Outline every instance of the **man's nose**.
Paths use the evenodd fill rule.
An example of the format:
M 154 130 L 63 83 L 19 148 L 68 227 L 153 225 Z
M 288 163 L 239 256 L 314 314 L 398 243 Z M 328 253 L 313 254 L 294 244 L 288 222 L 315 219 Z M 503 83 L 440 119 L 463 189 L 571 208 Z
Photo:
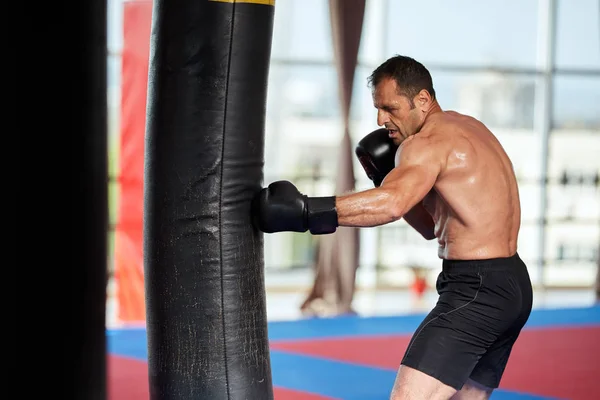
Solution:
M 388 116 L 386 112 L 382 110 L 378 110 L 377 115 L 377 122 L 378 126 L 382 126 L 387 122 L 389 122 L 389 120 Z

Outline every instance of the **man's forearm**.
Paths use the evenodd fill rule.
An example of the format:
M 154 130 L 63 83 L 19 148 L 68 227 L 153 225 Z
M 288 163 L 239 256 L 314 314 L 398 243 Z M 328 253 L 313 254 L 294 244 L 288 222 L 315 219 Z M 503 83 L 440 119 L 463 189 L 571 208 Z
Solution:
M 431 216 L 425 209 L 421 202 L 419 203 L 403 216 L 404 220 L 418 232 L 426 239 L 431 240 L 435 238 L 435 224 Z
M 338 224 L 341 226 L 366 227 L 373 227 L 386 224 L 397 220 L 402 217 L 402 205 L 397 193 L 392 190 L 381 188 L 372 189 L 361 192 L 336 197 L 336 207 L 338 215 Z

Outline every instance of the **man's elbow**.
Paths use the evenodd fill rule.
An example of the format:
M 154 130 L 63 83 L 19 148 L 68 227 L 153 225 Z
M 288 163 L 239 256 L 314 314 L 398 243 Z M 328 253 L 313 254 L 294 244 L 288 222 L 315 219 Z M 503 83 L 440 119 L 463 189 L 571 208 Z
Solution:
M 434 224 L 430 221 L 424 221 L 422 222 L 416 226 L 416 230 L 420 233 L 423 238 L 429 241 L 438 238 L 435 234 L 435 229 Z
M 436 235 L 435 235 L 433 230 L 430 231 L 420 232 L 423 237 L 428 241 L 436 239 Z
M 403 207 L 401 205 L 393 204 L 388 207 L 388 213 L 389 213 L 388 217 L 393 223 L 393 221 L 397 221 L 403 218 L 404 216 L 408 211 Z

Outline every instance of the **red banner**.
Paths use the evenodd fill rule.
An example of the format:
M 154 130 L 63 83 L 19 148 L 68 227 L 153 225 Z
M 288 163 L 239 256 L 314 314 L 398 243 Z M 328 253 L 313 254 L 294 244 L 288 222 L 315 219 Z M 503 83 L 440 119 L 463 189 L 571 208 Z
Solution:
M 124 1 L 123 20 L 123 41 L 121 91 L 121 111 L 119 173 L 119 205 L 115 236 L 115 274 L 118 308 L 118 319 L 122 322 L 145 322 L 145 314 L 142 239 L 143 225 L 143 189 L 145 124 L 150 32 L 151 28 L 152 1 Z

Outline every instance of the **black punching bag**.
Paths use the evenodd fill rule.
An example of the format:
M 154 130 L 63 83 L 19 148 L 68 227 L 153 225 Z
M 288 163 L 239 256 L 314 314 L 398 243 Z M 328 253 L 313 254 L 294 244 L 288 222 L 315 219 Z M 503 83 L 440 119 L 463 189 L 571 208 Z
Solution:
M 274 12 L 273 1 L 154 0 L 149 67 L 147 121 L 145 152 L 144 246 L 150 399 L 216 400 L 235 399 L 269 400 L 273 398 L 264 283 L 263 237 L 251 224 L 250 206 L 253 196 L 262 188 L 266 97 Z

